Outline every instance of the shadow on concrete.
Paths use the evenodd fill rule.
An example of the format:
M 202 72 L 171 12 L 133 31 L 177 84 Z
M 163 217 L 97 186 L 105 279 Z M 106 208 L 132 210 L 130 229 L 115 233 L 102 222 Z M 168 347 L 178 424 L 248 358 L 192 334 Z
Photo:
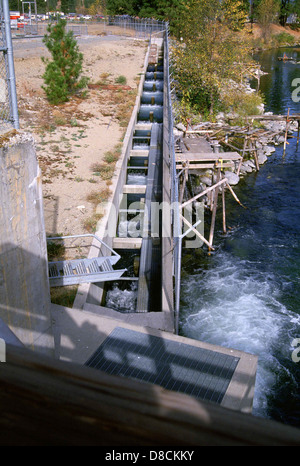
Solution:
M 57 229 L 58 222 L 57 221 L 59 205 L 59 197 L 57 196 L 52 195 L 43 199 L 44 213 L 44 218 L 46 229 L 48 235 L 56 235 L 58 234 Z

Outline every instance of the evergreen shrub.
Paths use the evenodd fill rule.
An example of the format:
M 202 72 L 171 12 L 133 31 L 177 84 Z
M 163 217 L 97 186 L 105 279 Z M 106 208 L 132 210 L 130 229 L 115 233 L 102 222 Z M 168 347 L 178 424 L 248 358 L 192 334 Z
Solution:
M 53 59 L 41 58 L 46 65 L 45 73 L 43 75 L 45 85 L 42 87 L 46 93 L 49 102 L 56 105 L 68 101 L 70 96 L 78 92 L 87 85 L 88 78 L 81 76 L 82 72 L 83 55 L 80 51 L 76 40 L 73 35 L 72 31 L 66 32 L 66 20 L 60 18 L 58 21 L 49 25 L 47 29 L 48 34 L 44 36 L 43 40 Z

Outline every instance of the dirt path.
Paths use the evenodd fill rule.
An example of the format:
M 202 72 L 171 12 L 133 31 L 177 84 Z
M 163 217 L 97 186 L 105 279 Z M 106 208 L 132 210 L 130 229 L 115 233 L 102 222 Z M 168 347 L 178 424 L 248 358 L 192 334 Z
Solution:
M 102 84 L 90 87 L 84 99 L 76 97 L 62 106 L 49 106 L 42 88 L 44 67 L 41 56 L 47 56 L 47 51 L 39 39 L 23 39 L 14 43 L 14 53 L 20 125 L 21 129 L 29 131 L 34 135 L 38 160 L 42 171 L 43 181 L 44 209 L 47 236 L 81 234 L 94 231 L 98 219 L 95 213 L 95 201 L 99 199 L 99 192 L 108 197 L 110 181 L 130 116 L 144 62 L 146 50 L 146 42 L 127 38 L 85 37 L 77 41 L 84 56 L 84 75 L 89 77 L 91 84 Z M 121 84 L 115 88 L 117 77 Z M 103 87 L 106 83 L 112 85 Z

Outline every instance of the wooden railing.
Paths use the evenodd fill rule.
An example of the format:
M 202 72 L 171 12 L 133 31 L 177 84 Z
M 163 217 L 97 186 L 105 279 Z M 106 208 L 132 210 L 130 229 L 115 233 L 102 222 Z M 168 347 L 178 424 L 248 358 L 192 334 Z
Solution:
M 300 446 L 300 430 L 271 421 L 223 408 L 218 405 L 202 402 L 194 398 L 181 394 L 164 390 L 160 387 L 125 378 L 110 376 L 97 370 L 67 362 L 54 360 L 23 348 L 7 345 L 6 352 L 6 362 L 0 363 L 0 445 L 5 446 L 85 446 L 180 446 Z

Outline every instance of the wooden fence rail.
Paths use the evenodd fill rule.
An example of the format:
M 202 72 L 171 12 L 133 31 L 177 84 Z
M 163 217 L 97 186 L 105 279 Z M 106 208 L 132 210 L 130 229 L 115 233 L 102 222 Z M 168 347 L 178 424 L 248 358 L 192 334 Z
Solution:
M 61 361 L 53 360 L 27 350 L 8 345 L 6 362 L 0 363 L 0 444 L 8 446 L 57 446 L 61 445 L 72 446 L 86 445 L 105 446 L 172 446 L 176 445 L 195 446 L 300 446 L 300 430 L 271 421 L 265 420 L 246 414 L 226 409 L 214 404 L 205 403 L 188 396 L 164 390 L 160 387 L 129 379 L 110 376 L 94 369 Z

